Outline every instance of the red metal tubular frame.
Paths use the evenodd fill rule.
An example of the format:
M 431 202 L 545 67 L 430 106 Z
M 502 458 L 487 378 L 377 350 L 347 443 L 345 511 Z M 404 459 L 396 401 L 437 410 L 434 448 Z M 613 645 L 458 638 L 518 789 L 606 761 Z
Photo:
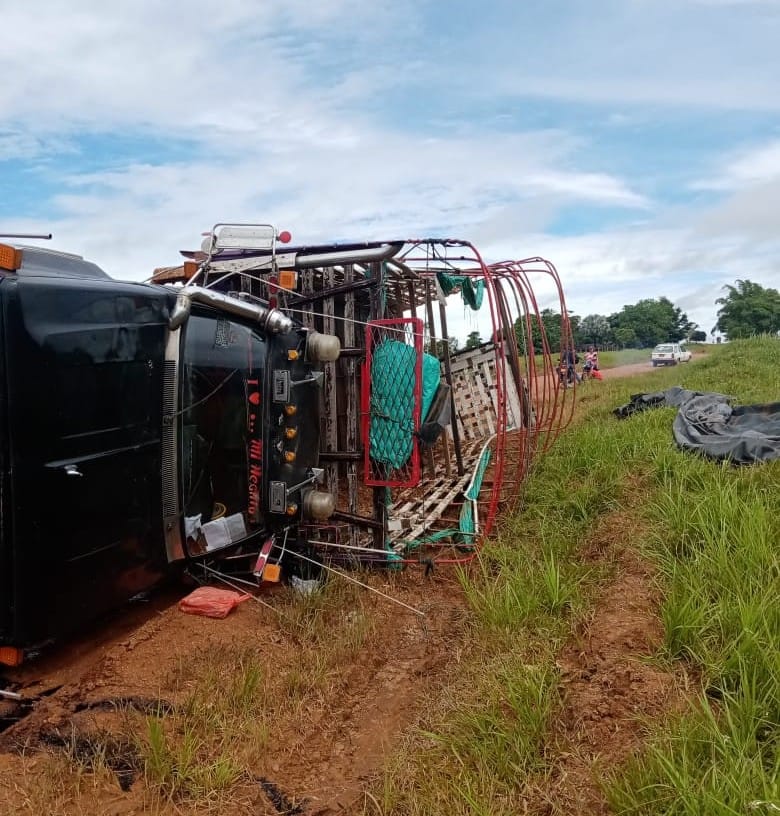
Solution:
M 561 388 L 538 302 L 529 278 L 530 274 L 543 274 L 552 280 L 561 308 L 561 350 L 574 345 L 561 281 L 553 264 L 539 257 L 486 265 L 476 247 L 467 241 L 449 240 L 441 243 L 449 247 L 460 247 L 464 252 L 456 261 L 470 263 L 469 267 L 456 270 L 458 274 L 484 280 L 492 327 L 491 339 L 496 353 L 496 431 L 493 443 L 492 478 L 488 494 L 484 487 L 478 501 L 480 529 L 473 551 L 461 557 L 453 557 L 445 553 L 424 560 L 442 564 L 466 564 L 474 559 L 502 516 L 516 507 L 526 478 L 536 456 L 547 451 L 570 420 L 574 409 L 573 394 Z M 536 353 L 523 354 L 526 366 L 525 383 L 515 385 L 521 389 L 526 388 L 536 419 L 534 427 L 509 432 L 507 428 L 507 400 L 506 385 L 510 368 L 509 356 L 519 357 L 518 341 L 515 332 L 515 322 L 523 324 L 526 350 L 533 351 L 533 326 L 537 328 L 542 344 L 541 367 L 537 364 Z M 412 250 L 404 258 L 410 265 L 416 259 Z M 420 558 L 404 558 L 406 564 L 420 563 Z M 428 242 L 412 242 L 415 249 Z

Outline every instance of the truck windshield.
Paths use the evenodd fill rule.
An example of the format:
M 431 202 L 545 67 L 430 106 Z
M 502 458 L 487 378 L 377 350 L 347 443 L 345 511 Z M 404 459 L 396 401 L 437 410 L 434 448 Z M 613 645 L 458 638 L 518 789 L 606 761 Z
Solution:
M 224 547 L 247 536 L 263 523 L 259 497 L 262 466 L 263 423 L 260 414 L 263 374 L 266 356 L 266 342 L 247 327 L 221 317 L 206 317 L 194 315 L 187 321 L 182 361 L 181 396 L 181 464 L 182 492 L 188 553 L 194 555 Z

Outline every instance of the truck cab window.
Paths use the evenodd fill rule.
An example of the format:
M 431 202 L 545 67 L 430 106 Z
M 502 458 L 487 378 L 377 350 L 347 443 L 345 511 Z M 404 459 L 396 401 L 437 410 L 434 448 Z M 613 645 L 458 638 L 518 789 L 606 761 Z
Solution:
M 262 437 L 262 421 L 250 422 L 254 401 L 259 401 L 266 353 L 265 341 L 248 328 L 225 319 L 193 315 L 186 324 L 182 362 L 181 396 L 182 492 L 188 549 L 193 554 L 225 546 L 250 534 L 262 521 L 255 512 L 250 516 L 249 446 Z

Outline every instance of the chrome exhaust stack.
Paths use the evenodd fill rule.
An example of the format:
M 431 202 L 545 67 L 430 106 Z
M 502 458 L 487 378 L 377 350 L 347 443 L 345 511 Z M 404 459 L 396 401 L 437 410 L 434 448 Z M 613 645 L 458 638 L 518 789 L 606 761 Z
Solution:
M 176 303 L 169 321 L 169 328 L 172 332 L 185 323 L 189 316 L 193 302 L 204 304 L 220 311 L 259 323 L 264 332 L 274 334 L 287 334 L 293 327 L 293 321 L 281 311 L 258 303 L 239 299 L 205 288 L 194 286 L 186 286 L 178 291 Z

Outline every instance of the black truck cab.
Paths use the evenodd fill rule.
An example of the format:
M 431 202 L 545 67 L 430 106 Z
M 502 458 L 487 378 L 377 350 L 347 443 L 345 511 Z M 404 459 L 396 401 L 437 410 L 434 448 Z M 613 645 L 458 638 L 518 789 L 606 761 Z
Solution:
M 257 545 L 275 530 L 332 512 L 330 497 L 318 490 L 319 422 L 318 361 L 309 348 L 311 333 L 268 304 L 194 286 L 176 287 L 113 280 L 98 266 L 73 255 L 0 243 L 0 661 L 18 662 L 23 650 L 67 634 L 157 582 L 175 562 L 211 558 L 237 547 Z

